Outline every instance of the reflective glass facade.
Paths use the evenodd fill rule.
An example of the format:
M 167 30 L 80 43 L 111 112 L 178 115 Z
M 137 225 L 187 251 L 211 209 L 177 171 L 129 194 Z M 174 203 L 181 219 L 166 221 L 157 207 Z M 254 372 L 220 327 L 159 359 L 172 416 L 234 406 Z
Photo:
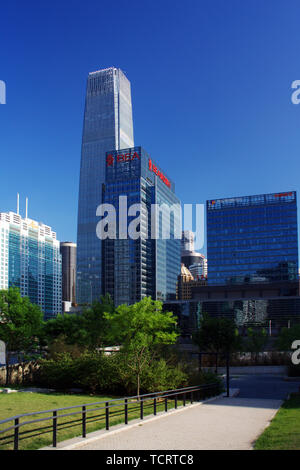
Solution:
M 76 301 L 76 244 L 71 242 L 60 242 L 60 251 L 62 258 L 62 300 L 68 302 L 72 302 L 74 305 Z
M 150 296 L 154 299 L 163 300 L 170 298 L 175 298 L 177 277 L 180 270 L 180 263 L 181 223 L 179 212 L 180 203 L 175 194 L 174 184 L 141 147 L 135 147 L 124 150 L 108 152 L 106 158 L 106 180 L 103 199 L 105 203 L 113 205 L 116 211 L 116 239 L 107 238 L 103 243 L 104 275 L 104 291 L 110 293 L 116 305 L 133 303 L 146 296 Z M 135 223 L 137 238 L 127 236 L 128 230 Z M 120 224 L 120 217 L 124 218 L 124 212 L 128 215 L 124 225 Z M 126 198 L 125 212 L 123 204 Z M 136 207 L 131 206 L 138 203 Z M 120 200 L 120 196 L 125 199 Z
M 78 212 L 77 245 L 77 303 L 89 303 L 99 298 L 102 290 L 101 281 L 102 266 L 101 259 L 101 242 L 96 236 L 96 226 L 97 222 L 96 209 L 102 202 L 102 188 L 105 178 L 105 154 L 108 150 L 125 148 L 134 146 L 133 133 L 131 96 L 130 83 L 121 70 L 113 67 L 88 74 L 82 142 Z
M 272 334 L 276 335 L 282 327 L 288 327 L 300 323 L 300 296 L 290 297 L 291 298 L 257 299 L 223 300 L 217 301 L 199 301 L 191 300 L 185 301 L 165 302 L 163 308 L 167 311 L 172 311 L 178 318 L 178 326 L 181 332 L 181 336 L 189 338 L 198 328 L 200 320 L 204 313 L 208 314 L 212 317 L 224 317 L 231 318 L 240 329 L 256 326 L 266 327 L 272 329 Z
M 44 313 L 45 320 L 61 313 L 62 303 L 61 256 L 59 250 L 59 243 L 56 239 L 56 234 L 47 226 L 29 219 L 22 219 L 19 214 L 11 213 L 0 213 L 0 289 L 7 289 L 13 286 L 18 287 L 22 296 L 28 296 L 32 303 L 38 304 Z
M 296 191 L 282 193 L 277 193 L 213 200 L 207 201 L 207 239 L 208 281 L 209 285 L 258 282 L 296 281 L 298 274 L 298 248 Z

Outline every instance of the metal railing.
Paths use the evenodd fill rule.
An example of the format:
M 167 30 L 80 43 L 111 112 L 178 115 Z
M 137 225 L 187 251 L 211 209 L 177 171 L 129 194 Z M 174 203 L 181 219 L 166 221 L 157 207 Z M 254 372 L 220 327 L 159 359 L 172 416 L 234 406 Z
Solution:
M 89 403 L 67 407 L 27 413 L 14 416 L 0 421 L 0 445 L 13 444 L 13 449 L 18 451 L 21 440 L 28 439 L 48 433 L 52 433 L 52 446 L 56 448 L 58 440 L 57 439 L 59 430 L 81 425 L 81 435 L 84 439 L 87 434 L 87 423 L 96 421 L 103 422 L 103 426 L 108 431 L 114 418 L 118 418 L 118 423 L 123 422 L 128 425 L 130 411 L 136 415 L 131 418 L 136 418 L 137 410 L 140 419 L 143 420 L 145 413 L 156 415 L 160 406 L 166 413 L 172 404 L 176 410 L 181 400 L 183 407 L 188 403 L 192 403 L 220 393 L 220 383 L 213 383 L 197 386 L 193 386 L 172 390 L 145 394 L 143 395 L 112 399 L 108 401 L 104 401 Z M 45 426 L 32 428 L 33 424 L 39 424 L 47 421 L 51 422 Z M 30 417 L 46 415 L 50 415 L 33 419 L 27 419 Z M 7 428 L 1 429 L 3 425 L 12 422 Z M 25 426 L 30 426 L 30 429 L 24 429 Z M 69 421 L 70 416 L 76 418 Z M 72 412 L 64 413 L 68 410 Z

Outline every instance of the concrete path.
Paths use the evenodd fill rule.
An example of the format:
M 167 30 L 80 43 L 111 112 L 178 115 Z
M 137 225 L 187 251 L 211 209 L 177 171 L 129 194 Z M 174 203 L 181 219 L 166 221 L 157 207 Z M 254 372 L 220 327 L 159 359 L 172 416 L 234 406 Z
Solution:
M 240 390 L 239 397 L 242 398 L 280 399 L 285 399 L 289 393 L 295 392 L 299 392 L 300 383 L 293 381 L 289 382 L 284 380 L 284 376 L 260 375 L 255 376 L 241 375 L 232 376 L 230 383 L 230 387 L 237 388 Z
M 147 417 L 142 421 L 130 422 L 128 426 L 121 425 L 110 431 L 98 431 L 88 435 L 86 439 L 78 438 L 59 444 L 57 449 L 66 450 L 209 450 L 242 450 L 251 449 L 253 442 L 265 428 L 276 413 L 282 402 L 281 400 L 273 399 L 231 398 L 222 397 L 202 403 L 198 403 L 154 417 Z

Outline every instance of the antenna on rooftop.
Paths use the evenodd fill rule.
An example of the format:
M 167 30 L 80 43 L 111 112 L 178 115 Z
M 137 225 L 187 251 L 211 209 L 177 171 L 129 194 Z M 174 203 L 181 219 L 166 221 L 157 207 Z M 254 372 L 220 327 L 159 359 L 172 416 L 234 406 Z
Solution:
M 17 193 L 17 213 L 19 216 L 19 193 Z

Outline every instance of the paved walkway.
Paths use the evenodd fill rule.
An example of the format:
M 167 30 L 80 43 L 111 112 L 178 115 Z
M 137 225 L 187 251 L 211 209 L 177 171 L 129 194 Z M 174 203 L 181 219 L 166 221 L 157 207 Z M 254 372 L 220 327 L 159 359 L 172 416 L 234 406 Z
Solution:
M 280 399 L 240 398 L 232 398 L 220 397 L 203 403 L 198 403 L 154 417 L 148 417 L 141 421 L 130 422 L 127 426 L 121 425 L 114 428 L 109 432 L 105 431 L 99 431 L 89 434 L 86 439 L 78 438 L 59 444 L 57 449 L 72 450 L 201 450 L 235 450 L 252 449 L 252 444 L 268 424 L 282 403 Z

